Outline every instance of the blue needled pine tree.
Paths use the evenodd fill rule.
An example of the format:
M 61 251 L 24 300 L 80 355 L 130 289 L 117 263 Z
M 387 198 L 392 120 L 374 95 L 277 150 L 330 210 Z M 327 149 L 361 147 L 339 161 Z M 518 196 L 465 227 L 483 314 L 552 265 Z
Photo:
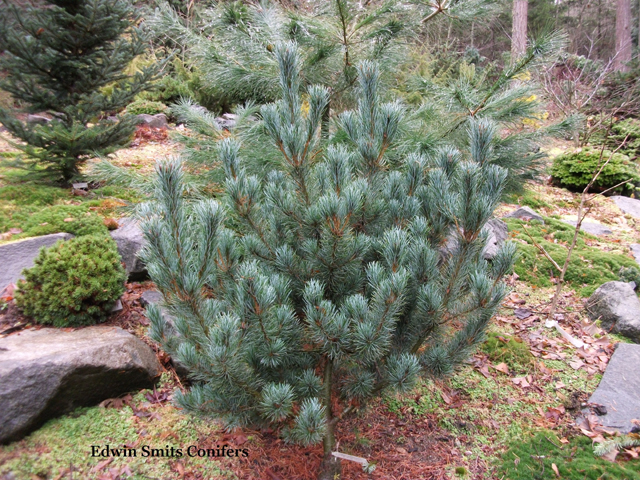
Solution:
M 324 443 L 324 458 L 318 478 L 334 479 L 341 466 L 332 453 L 336 446 L 335 426 L 345 415 L 387 390 L 403 391 L 411 387 L 420 375 L 440 376 L 451 374 L 484 338 L 485 329 L 507 291 L 501 279 L 512 268 L 515 246 L 506 242 L 490 263 L 482 258 L 487 239 L 486 225 L 499 201 L 507 172 L 491 163 L 494 130 L 488 122 L 471 122 L 469 132 L 471 148 L 468 157 L 450 147 L 430 159 L 414 153 L 391 165 L 385 161 L 385 153 L 393 143 L 404 109 L 400 103 L 380 104 L 377 91 L 379 75 L 376 65 L 367 61 L 358 66 L 359 96 L 357 109 L 340 115 L 340 124 L 351 144 L 321 149 L 320 123 L 329 95 L 327 88 L 313 86 L 300 96 L 299 59 L 294 43 L 277 44 L 274 52 L 279 64 L 282 99 L 260 110 L 265 129 L 281 153 L 280 165 L 261 178 L 247 174 L 240 159 L 240 146 L 232 139 L 224 139 L 219 146 L 226 174 L 225 195 L 220 202 L 190 195 L 179 160 L 158 165 L 154 201 L 146 205 L 143 228 L 148 243 L 143 254 L 151 276 L 164 296 L 164 305 L 172 320 L 164 318 L 158 307 L 150 307 L 151 336 L 189 370 L 193 384 L 188 392 L 175 394 L 178 404 L 187 410 L 224 419 L 230 427 L 251 424 L 279 425 L 284 438 L 304 444 Z

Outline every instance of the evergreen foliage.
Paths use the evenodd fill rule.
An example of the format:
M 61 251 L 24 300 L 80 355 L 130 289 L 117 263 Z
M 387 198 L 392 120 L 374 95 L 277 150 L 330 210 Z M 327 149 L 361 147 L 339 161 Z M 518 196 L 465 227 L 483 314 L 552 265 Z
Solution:
M 562 49 L 565 39 L 561 33 L 553 32 L 543 34 L 530 42 L 524 55 L 517 60 L 497 70 L 492 66 L 481 67 L 469 57 L 456 60 L 449 65 L 440 65 L 437 72 L 422 72 L 408 78 L 405 95 L 419 105 L 406 126 L 405 143 L 426 153 L 445 144 L 452 144 L 463 150 L 471 149 L 466 132 L 469 122 L 482 119 L 489 120 L 502 132 L 509 132 L 496 137 L 492 162 L 509 170 L 507 192 L 521 192 L 525 180 L 535 178 L 540 172 L 546 155 L 540 148 L 546 138 L 563 136 L 576 127 L 579 117 L 567 117 L 562 122 L 550 123 L 544 127 L 545 113 L 537 93 L 537 87 L 530 72 L 555 59 L 555 55 Z
M 608 160 L 610 161 L 602 170 L 592 188 L 593 192 L 600 192 L 610 189 L 614 192 L 629 194 L 633 193 L 636 187 L 640 182 L 640 176 L 634 163 L 630 162 L 628 156 L 599 148 L 586 147 L 572 152 L 557 156 L 554 160 L 551 172 L 553 180 L 560 186 L 573 190 L 581 191 L 589 184 L 593 177 Z M 620 184 L 630 180 L 630 183 Z
M 43 248 L 36 259 L 33 267 L 24 271 L 25 280 L 19 280 L 15 296 L 16 304 L 27 315 L 34 318 L 38 323 L 60 327 L 68 327 L 90 325 L 103 320 L 107 317 L 118 298 L 124 293 L 125 272 L 122 266 L 115 242 L 109 236 L 86 236 L 58 242 L 50 248 Z
M 126 111 L 133 115 L 146 114 L 153 115 L 161 113 L 168 113 L 168 107 L 164 104 L 160 102 L 155 101 L 141 100 L 136 100 L 127 106 Z
M 253 4 L 238 1 L 222 2 L 197 12 L 195 21 L 187 18 L 167 2 L 161 2 L 150 22 L 159 37 L 181 46 L 186 53 L 190 66 L 202 74 L 205 88 L 215 100 L 215 104 L 206 107 L 228 111 L 233 105 L 251 101 L 262 103 L 273 101 L 279 97 L 278 66 L 272 54 L 276 43 L 284 41 L 298 42 L 301 59 L 301 87 L 317 84 L 329 87 L 331 108 L 339 112 L 352 105 L 354 88 L 357 82 L 356 64 L 365 59 L 376 61 L 380 67 L 382 76 L 391 83 L 407 60 L 407 42 L 420 21 L 424 8 L 413 2 L 388 1 L 378 2 L 359 2 L 351 0 L 321 0 L 296 8 L 285 8 L 278 2 L 264 1 Z M 468 3 L 478 3 L 473 0 L 456 1 L 458 11 Z
M 135 128 L 134 119 L 128 116 L 120 117 L 117 122 L 109 121 L 105 116 L 121 110 L 139 93 L 146 88 L 157 72 L 158 65 L 148 66 L 133 75 L 127 75 L 124 70 L 133 59 L 144 52 L 146 47 L 146 36 L 142 29 L 135 26 L 139 18 L 129 0 L 49 0 L 42 5 L 29 5 L 23 9 L 15 5 L 5 7 L 0 23 L 0 48 L 5 51 L 0 60 L 0 68 L 8 72 L 8 76 L 0 81 L 0 88 L 10 93 L 15 100 L 26 103 L 27 111 L 33 113 L 47 112 L 53 119 L 44 124 L 22 122 L 10 109 L 0 108 L 0 120 L 10 133 L 25 143 L 14 144 L 39 166 L 36 172 L 67 182 L 80 175 L 79 166 L 87 159 L 97 155 L 106 155 L 127 144 Z
M 324 473 L 337 467 L 330 454 L 335 447 L 334 428 L 341 416 L 386 390 L 408 390 L 420 374 L 439 376 L 451 374 L 484 338 L 484 331 L 506 292 L 501 277 L 511 270 L 515 247 L 507 242 L 490 264 L 481 257 L 488 235 L 483 228 L 500 199 L 507 171 L 490 163 L 494 129 L 486 122 L 470 123 L 472 154 L 466 158 L 453 148 L 444 149 L 431 159 L 418 154 L 407 155 L 393 167 L 387 163 L 385 154 L 392 145 L 405 109 L 398 103 L 380 104 L 378 89 L 380 71 L 369 61 L 358 66 L 359 93 L 357 110 L 345 112 L 339 120 L 350 141 L 349 146 L 331 146 L 324 151 L 319 148 L 321 118 L 330 96 L 326 87 L 308 86 L 304 98 L 299 94 L 301 61 L 294 43 L 275 45 L 283 99 L 261 108 L 262 124 L 281 153 L 279 163 L 263 178 L 247 174 L 240 157 L 240 145 L 229 137 L 218 145 L 226 174 L 225 195 L 221 202 L 190 197 L 179 160 L 158 165 L 154 201 L 145 206 L 143 229 L 147 243 L 142 255 L 174 321 L 167 324 L 157 307 L 150 307 L 151 336 L 190 370 L 194 385 L 186 394 L 176 392 L 176 401 L 187 410 L 222 417 L 230 426 L 250 424 L 281 424 L 285 438 L 308 445 L 323 441 L 325 452 Z

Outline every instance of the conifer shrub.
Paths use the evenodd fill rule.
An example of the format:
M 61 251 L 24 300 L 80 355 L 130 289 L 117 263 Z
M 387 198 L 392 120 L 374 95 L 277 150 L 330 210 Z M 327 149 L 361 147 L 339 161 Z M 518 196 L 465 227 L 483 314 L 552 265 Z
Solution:
M 586 147 L 575 151 L 557 156 L 554 160 L 551 172 L 553 180 L 556 184 L 573 191 L 581 191 L 586 187 L 603 164 L 611 157 L 610 161 L 604 168 L 591 189 L 592 192 L 602 192 L 628 180 L 632 181 L 612 190 L 612 192 L 631 194 L 640 183 L 640 176 L 635 165 L 630 161 L 628 156 L 599 148 Z
M 117 300 L 124 293 L 125 271 L 122 266 L 115 242 L 107 236 L 85 236 L 58 242 L 50 248 L 43 248 L 36 259 L 33 267 L 23 271 L 25 279 L 18 282 L 15 299 L 18 307 L 39 323 L 59 327 L 69 327 L 95 324 L 106 318 Z
M 161 113 L 167 113 L 169 109 L 164 103 L 159 102 L 155 101 L 143 100 L 136 100 L 127 106 L 126 111 L 130 114 L 134 115 L 145 114 L 153 115 Z
M 218 148 L 226 176 L 224 192 L 219 202 L 192 194 L 179 160 L 158 164 L 154 201 L 144 207 L 142 228 L 147 242 L 142 254 L 151 277 L 163 295 L 165 308 L 175 320 L 168 324 L 158 308 L 149 306 L 150 336 L 187 369 L 194 383 L 188 393 L 175 392 L 175 400 L 185 410 L 224 419 L 228 426 L 263 425 L 276 426 L 287 440 L 307 445 L 322 443 L 324 452 L 319 478 L 332 480 L 339 471 L 339 461 L 331 455 L 336 446 L 335 427 L 343 417 L 384 393 L 408 390 L 420 376 L 449 376 L 484 339 L 485 330 L 507 291 L 501 279 L 512 268 L 515 246 L 507 241 L 490 264 L 481 256 L 489 235 L 485 226 L 500 200 L 507 177 L 506 170 L 490 163 L 495 129 L 487 120 L 469 124 L 471 152 L 467 157 L 449 147 L 430 158 L 414 153 L 387 162 L 386 152 L 392 147 L 405 108 L 397 102 L 382 104 L 378 99 L 379 71 L 374 63 L 364 62 L 358 67 L 359 91 L 358 108 L 338 117 L 348 142 L 323 149 L 320 125 L 330 95 L 326 87 L 310 86 L 304 98 L 300 93 L 299 60 L 295 44 L 285 43 L 274 47 L 283 99 L 261 108 L 262 125 L 282 155 L 263 176 L 249 175 L 241 158 L 241 146 L 231 137 L 221 141 Z
M 0 88 L 11 94 L 30 113 L 47 113 L 51 120 L 41 124 L 25 122 L 13 108 L 0 108 L 0 122 L 18 141 L 12 144 L 26 155 L 25 166 L 30 166 L 32 175 L 44 176 L 66 184 L 81 175 L 81 166 L 89 159 L 99 155 L 107 155 L 129 144 L 135 129 L 135 118 L 125 115 L 113 122 L 107 116 L 123 109 L 156 78 L 161 64 L 150 64 L 131 74 L 125 71 L 133 60 L 144 53 L 148 46 L 147 33 L 139 25 L 140 13 L 129 0 L 47 0 L 40 2 L 7 2 L 0 17 L 0 44 L 4 54 L 0 58 L 0 68 L 10 74 L 0 80 Z
M 634 282 L 636 285 L 636 289 L 640 287 L 640 269 L 634 266 L 629 267 L 622 267 L 619 272 L 619 280 L 625 282 Z

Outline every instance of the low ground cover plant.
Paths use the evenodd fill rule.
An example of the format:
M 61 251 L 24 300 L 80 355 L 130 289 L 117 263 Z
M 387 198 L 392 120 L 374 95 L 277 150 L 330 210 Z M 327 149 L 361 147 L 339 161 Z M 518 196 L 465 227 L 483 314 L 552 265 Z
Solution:
M 554 283 L 554 279 L 558 274 L 551 263 L 534 244 L 529 235 L 550 254 L 555 261 L 561 263 L 565 260 L 567 253 L 567 245 L 571 242 L 574 232 L 574 227 L 552 218 L 545 217 L 545 224 L 523 222 L 515 219 L 505 219 L 512 237 L 518 241 L 519 256 L 514 265 L 514 270 L 522 280 L 537 287 L 551 287 Z M 620 268 L 633 267 L 637 265 L 633 259 L 620 251 L 616 253 L 589 246 L 584 240 L 589 237 L 581 232 L 565 277 L 565 283 L 579 292 L 581 296 L 588 297 L 597 287 L 606 282 L 618 280 Z M 612 249 L 620 247 L 612 244 Z

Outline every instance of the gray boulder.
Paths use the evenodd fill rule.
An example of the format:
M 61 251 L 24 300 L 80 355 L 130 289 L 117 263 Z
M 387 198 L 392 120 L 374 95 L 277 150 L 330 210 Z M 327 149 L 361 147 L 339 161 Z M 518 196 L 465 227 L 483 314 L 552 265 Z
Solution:
M 27 123 L 30 124 L 37 124 L 44 125 L 48 124 L 51 120 L 50 119 L 46 117 L 41 115 L 29 114 L 27 117 Z
M 105 399 L 116 397 L 128 392 L 151 387 L 161 372 L 161 367 L 152 349 L 139 339 L 120 328 L 112 327 L 90 327 L 70 332 L 54 329 L 28 330 L 0 339 L 0 444 L 15 441 L 41 426 L 48 420 L 71 411 L 77 407 L 94 405 Z
M 612 281 L 604 284 L 599 287 L 588 300 L 587 305 L 587 309 L 589 316 L 592 320 L 600 319 L 603 329 L 612 331 L 618 333 L 627 337 L 640 344 L 640 301 L 636 295 L 632 286 L 628 283 L 616 281 Z
M 629 247 L 637 263 L 640 264 L 640 244 L 630 244 Z
M 623 212 L 631 215 L 636 218 L 640 218 L 640 200 L 634 199 L 628 197 L 620 196 L 613 196 L 611 197 L 616 204 Z
M 159 304 L 162 302 L 163 298 L 162 294 L 156 290 L 146 290 L 141 296 L 139 301 L 142 306 L 145 307 L 152 304 Z
M 602 224 L 595 222 L 583 221 L 581 225 L 581 230 L 590 234 L 598 236 L 605 235 L 611 235 L 613 232 L 609 228 Z M 561 220 L 565 223 L 570 225 L 574 227 L 577 225 L 577 221 L 573 220 Z
M 219 117 L 215 118 L 216 123 L 223 129 L 229 130 L 235 127 L 237 123 L 238 115 L 230 113 L 226 113 Z
M 23 278 L 21 274 L 22 270 L 33 266 L 35 258 L 37 257 L 41 248 L 51 246 L 60 240 L 67 240 L 75 236 L 67 233 L 58 233 L 16 241 L 8 244 L 0 245 L 0 264 L 2 267 L 0 270 L 0 292 L 8 285 L 12 283 L 16 283 L 18 279 Z
M 508 238 L 508 227 L 506 223 L 499 219 L 493 219 L 488 221 L 486 227 L 489 231 L 489 238 L 483 252 L 483 257 L 487 260 L 493 259 L 502 245 Z
M 598 417 L 601 424 L 607 427 L 618 429 L 623 432 L 629 432 L 633 427 L 632 419 L 640 419 L 640 345 L 619 343 L 607 366 L 606 370 L 598 387 L 589 400 L 591 404 L 603 405 L 608 413 Z
M 145 242 L 144 237 L 139 225 L 138 221 L 132 218 L 126 217 L 118 221 L 120 227 L 110 232 L 111 236 L 117 245 L 118 251 L 125 266 L 126 272 L 131 280 L 136 280 L 145 278 L 147 274 L 145 264 L 137 257 Z
M 164 128 L 168 126 L 168 123 L 166 115 L 162 113 L 153 115 L 143 114 L 136 115 L 137 123 L 139 125 L 143 124 L 153 128 Z
M 503 218 L 515 218 L 520 219 L 525 221 L 529 221 L 534 220 L 539 221 L 544 224 L 543 216 L 541 216 L 529 207 L 525 206 L 520 208 L 504 216 Z

